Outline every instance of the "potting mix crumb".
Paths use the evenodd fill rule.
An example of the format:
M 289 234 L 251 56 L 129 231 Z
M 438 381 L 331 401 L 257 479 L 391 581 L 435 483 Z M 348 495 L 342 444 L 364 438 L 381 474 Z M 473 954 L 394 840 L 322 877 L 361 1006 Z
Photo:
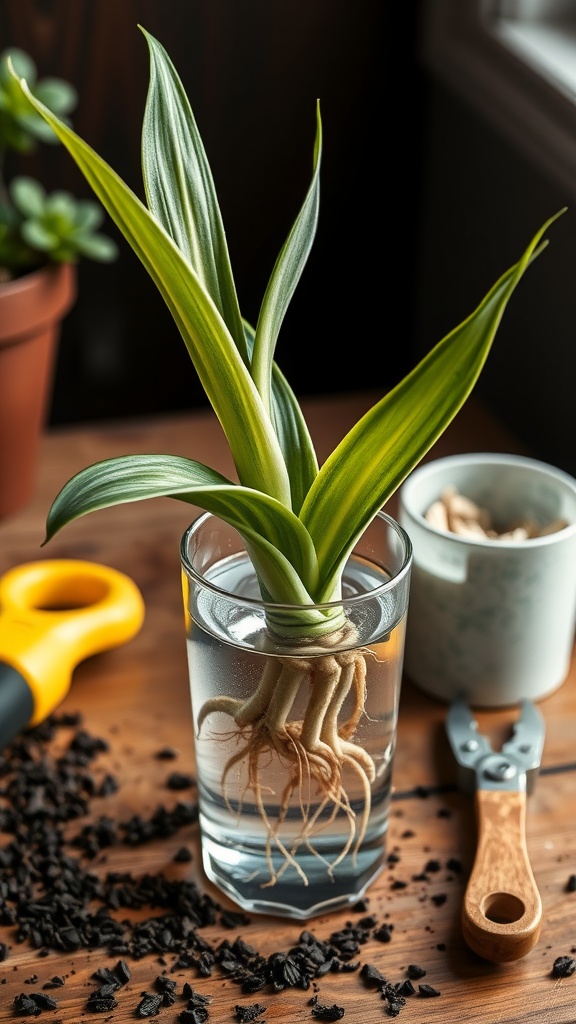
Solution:
M 73 831 L 71 824 L 89 814 L 92 800 L 117 791 L 119 783 L 111 774 L 99 781 L 90 769 L 98 755 L 109 750 L 108 742 L 87 733 L 79 715 L 52 715 L 36 728 L 22 734 L 0 757 L 0 832 L 10 838 L 0 846 L 0 925 L 10 930 L 16 944 L 27 943 L 45 957 L 52 950 L 66 954 L 82 949 L 102 951 L 102 963 L 92 975 L 93 986 L 86 998 L 84 1013 L 104 1014 L 111 1023 L 131 974 L 129 963 L 153 954 L 165 969 L 159 974 L 151 967 L 150 981 L 134 1000 L 132 1011 L 136 1019 L 155 1017 L 166 1007 L 174 1008 L 179 1024 L 198 1024 L 209 1019 L 211 997 L 197 993 L 189 982 L 176 981 L 170 974 L 189 970 L 197 977 L 229 980 L 243 996 L 262 996 L 266 1001 L 235 1002 L 235 1020 L 267 1024 L 264 1015 L 274 994 L 286 989 L 317 990 L 307 1001 L 311 1019 L 334 1022 L 343 1018 L 347 1007 L 323 1000 L 318 989 L 326 975 L 344 971 L 383 1001 L 383 1015 L 396 1018 L 410 1000 L 442 995 L 431 983 L 412 984 L 428 974 L 424 966 L 409 964 L 404 977 L 390 982 L 375 964 L 361 961 L 362 948 L 370 939 L 387 945 L 393 938 L 394 924 L 368 913 L 369 901 L 361 899 L 352 910 L 359 918 L 321 939 L 305 928 L 294 945 L 265 956 L 240 936 L 211 943 L 201 934 L 205 927 L 217 924 L 229 930 L 249 926 L 250 918 L 242 911 L 223 908 L 190 879 L 171 880 L 162 873 L 136 875 L 131 872 L 106 871 L 102 876 L 90 870 L 89 863 L 115 843 L 134 847 L 175 834 L 198 819 L 197 801 L 179 798 L 172 807 L 161 806 L 148 818 L 136 814 L 122 822 L 103 815 Z M 58 1024 L 59 990 L 65 988 L 66 978 L 57 974 L 41 985 L 36 975 L 22 981 L 28 987 L 12 1000 L 12 1017 L 37 1017 L 49 1011 L 52 1024 Z M 167 790 L 188 791 L 195 783 L 190 775 L 174 772 L 166 778 Z M 65 753 L 54 756 L 51 744 L 60 729 L 72 731 Z M 558 957 L 552 972 L 566 978 L 576 965 L 572 957 Z M 429 859 L 418 879 L 427 879 L 443 867 L 438 859 Z M 0 942 L 0 962 L 10 962 L 10 944 Z M 173 859 L 183 862 L 192 858 L 188 847 L 181 847 Z M 462 871 L 458 861 L 451 859 L 446 866 L 454 878 Z M 114 916 L 118 910 L 138 911 L 135 921 Z M 178 754 L 165 747 L 154 756 L 170 760 Z M 388 856 L 389 867 L 399 860 L 395 851 Z

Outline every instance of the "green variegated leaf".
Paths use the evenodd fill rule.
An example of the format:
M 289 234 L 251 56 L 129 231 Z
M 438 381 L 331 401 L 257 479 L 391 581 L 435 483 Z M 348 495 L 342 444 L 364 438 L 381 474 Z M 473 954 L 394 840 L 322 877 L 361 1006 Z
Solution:
M 158 287 L 179 328 L 207 396 L 222 425 L 231 449 L 240 481 L 247 486 L 263 490 L 289 506 L 290 498 L 288 475 L 272 424 L 238 349 L 215 305 L 190 265 L 161 225 L 113 170 L 77 135 L 37 101 L 27 90 L 24 82 L 21 87 L 33 105 L 52 127 L 71 154 L 103 205 L 124 235 Z
M 272 366 L 272 411 L 274 424 L 289 476 L 291 492 L 292 510 L 298 515 L 305 497 L 318 471 L 318 465 L 315 450 L 301 409 L 296 397 L 275 361 Z M 254 343 L 254 330 L 248 322 L 244 321 L 245 334 L 249 357 L 252 352 Z
M 352 547 L 370 521 L 441 434 L 468 397 L 484 365 L 506 305 L 531 261 L 542 251 L 546 243 L 538 247 L 544 233 L 559 213 L 544 224 L 534 237 L 518 263 L 495 284 L 476 311 L 432 349 L 419 365 L 356 424 L 327 460 L 312 485 L 301 512 L 301 517 L 312 536 L 318 555 L 321 579 L 325 582 L 327 595 L 331 593 Z
M 318 464 L 315 450 L 300 406 L 286 379 L 275 363 L 272 372 L 273 396 L 273 420 L 290 478 L 292 509 L 298 516 L 303 502 L 318 471 Z
M 277 338 L 288 306 L 302 273 L 312 247 L 316 231 L 319 203 L 319 177 L 322 143 L 322 133 L 319 104 L 317 107 L 317 130 L 314 154 L 313 175 L 311 184 L 299 214 L 277 259 L 264 296 L 257 324 L 251 367 L 252 375 L 266 408 L 270 409 L 271 395 L 271 370 Z
M 148 44 L 150 55 L 150 81 L 142 134 L 142 166 L 148 206 L 188 260 L 222 316 L 243 357 L 247 363 L 243 329 L 223 225 L 211 171 L 191 108 L 181 82 L 166 51 L 156 39 L 142 28 Z
M 179 456 L 167 455 L 131 455 L 106 460 L 82 470 L 64 485 L 49 510 L 45 543 L 62 527 L 88 513 L 119 504 L 160 497 L 172 497 L 201 507 L 225 520 L 242 534 L 258 557 L 259 575 L 272 599 L 279 602 L 312 603 L 310 593 L 317 588 L 317 569 L 315 552 L 308 533 L 298 518 L 280 503 L 267 495 L 238 485 L 203 464 Z

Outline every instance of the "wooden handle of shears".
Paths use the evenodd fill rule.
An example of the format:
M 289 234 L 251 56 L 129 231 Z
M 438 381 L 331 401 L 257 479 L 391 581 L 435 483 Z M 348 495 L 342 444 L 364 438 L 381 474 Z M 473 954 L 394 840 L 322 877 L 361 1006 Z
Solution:
M 472 950 L 487 960 L 500 963 L 519 959 L 531 950 L 539 939 L 542 916 L 542 905 L 527 853 L 525 833 L 526 792 L 481 790 L 476 791 L 476 804 L 478 831 L 478 842 L 475 860 L 464 898 L 462 910 L 462 928 L 465 941 Z

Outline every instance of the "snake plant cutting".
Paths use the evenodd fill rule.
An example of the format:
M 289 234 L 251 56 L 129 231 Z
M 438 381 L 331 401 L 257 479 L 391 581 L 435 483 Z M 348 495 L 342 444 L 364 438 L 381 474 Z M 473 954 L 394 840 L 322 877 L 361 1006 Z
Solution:
M 324 671 L 311 679 L 311 671 L 279 658 L 265 671 L 255 695 L 246 700 L 222 697 L 207 701 L 200 712 L 198 729 L 217 710 L 230 716 L 241 746 L 233 762 L 249 756 L 251 786 L 256 789 L 263 760 L 275 754 L 291 767 L 292 777 L 280 818 L 292 793 L 317 788 L 323 805 L 350 815 L 350 845 L 361 845 L 365 816 L 358 822 L 344 795 L 343 766 L 351 764 L 364 781 L 364 798 L 368 806 L 375 765 L 353 736 L 362 711 L 366 651 L 355 647 L 339 603 L 343 570 L 357 541 L 392 494 L 438 438 L 465 401 L 480 374 L 506 306 L 528 266 L 547 244 L 543 236 L 559 212 L 539 229 L 517 263 L 502 275 L 472 314 L 443 339 L 352 428 L 320 467 L 299 402 L 274 357 L 282 322 L 313 245 L 319 212 L 322 123 L 318 106 L 310 185 L 272 270 L 255 326 L 247 322 L 241 313 L 213 178 L 194 116 L 178 74 L 161 44 L 142 28 L 150 53 L 150 81 L 142 132 L 143 202 L 93 149 L 35 98 L 22 80 L 19 86 L 64 144 L 159 289 L 175 321 L 206 394 L 226 436 L 233 458 L 238 480 L 228 479 L 208 466 L 173 454 L 127 455 L 86 467 L 64 485 L 48 512 L 46 540 L 76 518 L 108 506 L 164 496 L 196 505 L 230 524 L 243 537 L 268 608 L 271 630 L 295 638 L 322 637 L 327 653 Z M 375 327 L 380 329 L 383 346 L 390 343 L 380 301 L 371 296 L 341 295 L 334 301 L 373 302 Z M 292 698 L 278 699 L 279 692 L 294 695 L 300 687 L 309 687 L 308 707 L 300 721 L 290 720 Z M 356 691 L 354 718 L 339 721 L 339 710 L 350 687 Z M 302 836 L 311 843 L 313 830 L 307 807 L 302 800 Z M 280 843 L 277 824 L 262 813 L 271 844 Z M 233 765 L 232 759 L 223 769 L 223 781 Z

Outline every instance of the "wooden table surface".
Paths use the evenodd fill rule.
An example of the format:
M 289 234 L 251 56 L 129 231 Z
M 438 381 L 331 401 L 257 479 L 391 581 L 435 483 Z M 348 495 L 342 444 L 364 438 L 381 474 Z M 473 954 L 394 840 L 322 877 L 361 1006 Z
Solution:
M 161 1008 L 154 1019 L 173 1024 L 186 1006 L 186 982 L 195 992 L 211 997 L 207 1021 L 222 1024 L 242 1019 L 235 1009 L 257 1003 L 267 1009 L 256 1020 L 298 1022 L 313 1020 L 311 998 L 316 994 L 319 1004 L 344 1007 L 344 1022 L 375 1022 L 386 1019 L 388 1003 L 361 972 L 362 965 L 372 965 L 392 984 L 406 980 L 411 963 L 426 970 L 397 1018 L 416 1024 L 465 1021 L 486 1024 L 573 1024 L 576 1020 L 576 976 L 554 977 L 554 959 L 574 953 L 576 945 L 576 892 L 569 892 L 568 880 L 576 871 L 576 821 L 574 811 L 576 708 L 576 663 L 560 690 L 540 703 L 547 729 L 541 776 L 528 802 L 527 845 L 544 910 L 541 939 L 523 960 L 500 966 L 481 960 L 463 945 L 459 921 L 462 896 L 475 851 L 474 802 L 455 788 L 455 768 L 444 734 L 445 706 L 403 681 L 387 868 L 367 894 L 365 906 L 315 919 L 305 924 L 254 914 L 243 924 L 221 913 L 235 907 L 202 876 L 196 823 L 188 823 L 166 837 L 131 846 L 122 840 L 121 823 L 152 820 L 159 808 L 173 808 L 180 800 L 194 805 L 195 790 L 174 791 L 167 785 L 170 774 L 193 775 L 194 764 L 179 572 L 179 539 L 195 512 L 183 503 L 160 499 L 98 512 L 66 528 L 42 549 L 45 514 L 58 488 L 71 474 L 95 460 L 130 452 L 160 451 L 189 455 L 233 476 L 228 449 L 210 410 L 191 414 L 53 430 L 44 439 L 37 493 L 29 507 L 0 524 L 0 572 L 37 558 L 80 558 L 106 564 L 131 575 L 143 594 L 147 614 L 140 634 L 123 646 L 91 658 L 77 667 L 70 690 L 60 710 L 81 715 L 81 728 L 108 746 L 89 763 L 96 782 L 113 775 L 117 790 L 90 800 L 87 815 L 66 824 L 67 837 L 77 836 L 85 825 L 104 818 L 116 826 L 116 840 L 84 861 L 81 848 L 71 845 L 66 853 L 85 870 L 101 876 L 113 871 L 193 881 L 220 906 L 213 922 L 198 929 L 209 948 L 241 937 L 263 956 L 295 947 L 305 927 L 324 942 L 349 925 L 362 940 L 355 958 L 358 970 L 334 972 L 313 982 L 309 989 L 261 990 L 251 994 L 217 969 L 208 977 L 195 965 L 175 967 L 176 955 L 119 956 L 100 948 L 61 952 L 36 948 L 21 939 L 0 908 L 0 941 L 7 947 L 0 968 L 0 1022 L 15 1020 L 15 998 L 41 992 L 54 998 L 57 1008 L 44 1009 L 37 1019 L 71 1024 L 100 1019 L 117 1024 L 133 1021 L 144 992 L 157 993 L 156 980 L 162 973 L 176 983 L 176 1003 Z M 428 457 L 460 451 L 519 451 L 523 450 L 472 398 Z M 368 392 L 302 402 L 321 460 L 379 395 Z M 131 979 L 116 991 L 117 1007 L 93 1014 L 87 1000 L 102 982 L 93 976 L 98 969 L 113 969 L 120 959 L 127 964 Z M 515 715 L 508 711 L 478 713 L 479 726 L 499 746 Z M 17 868 L 3 866 L 2 853 L 15 837 L 0 833 L 0 907 Z M 60 727 L 52 743 L 60 754 L 75 730 Z M 441 994 L 427 999 L 417 991 L 421 982 Z M 157 757 L 163 747 L 178 753 L 172 761 Z M 173 859 L 185 847 L 193 856 L 189 862 Z M 8 766 L 0 777 L 0 814 Z M 389 925 L 390 942 L 381 941 L 383 924 Z M 119 921 L 130 919 L 131 911 L 114 912 Z M 140 918 L 160 912 L 143 906 Z M 45 987 L 55 977 L 64 984 Z

